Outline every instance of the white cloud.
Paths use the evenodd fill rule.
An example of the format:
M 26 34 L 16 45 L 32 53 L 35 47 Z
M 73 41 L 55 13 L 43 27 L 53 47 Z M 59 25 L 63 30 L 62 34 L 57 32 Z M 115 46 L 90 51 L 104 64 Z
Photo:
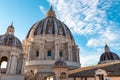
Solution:
M 102 23 L 104 19 L 105 21 L 104 17 L 105 19 L 105 11 L 98 9 L 97 6 L 99 4 L 99 0 L 74 0 L 75 1 L 71 0 L 67 1 L 68 0 L 48 0 L 55 8 L 57 10 L 55 10 L 58 15 L 57 15 L 60 20 L 61 20 L 67 24 L 69 28 L 71 28 L 72 31 L 76 33 L 78 33 L 82 35 L 95 34 L 100 28 L 101 30 L 101 21 Z
M 99 58 L 97 58 L 101 55 L 93 54 L 95 55 L 91 54 L 93 55 L 84 56 L 80 56 L 81 61 L 81 65 L 82 67 L 85 66 L 91 65 L 95 65 L 99 62 Z
M 119 43 L 120 38 L 120 36 L 119 38 L 120 33 L 117 27 L 116 28 L 116 23 L 111 21 L 107 19 L 106 9 L 107 9 L 112 5 L 112 1 L 100 0 L 48 0 L 48 2 L 54 6 L 56 14 L 57 14 L 57 18 L 61 20 L 63 22 L 70 28 L 72 32 L 76 33 L 85 37 L 87 37 L 88 42 L 87 40 L 86 46 L 91 48 L 92 47 L 99 51 L 101 51 L 101 49 L 97 49 L 96 48 L 98 48 L 102 46 L 102 49 L 105 43 L 110 44 L 111 47 L 114 47 L 115 50 L 120 50 L 119 45 L 120 47 L 120 41 Z M 83 64 L 83 65 L 90 61 L 97 61 L 98 57 L 98 55 L 91 52 L 92 55 L 85 56 L 81 56 L 81 61 Z M 88 53 L 81 50 L 83 54 L 85 54 Z M 79 48 L 81 49 L 81 47 Z M 89 54 L 89 51 L 88 52 Z
M 104 51 L 104 48 L 99 48 L 96 50 L 87 50 L 81 46 L 80 47 L 80 62 L 82 67 L 85 66 L 95 65 L 98 64 L 100 56 Z M 86 53 L 87 53 L 87 54 L 86 55 Z
M 92 38 L 93 39 L 88 40 L 87 46 L 90 47 L 96 47 L 104 44 L 103 40 L 100 40 Z
M 46 14 L 46 11 L 43 6 L 39 6 L 40 9 L 43 14 Z
M 105 31 L 101 30 L 99 33 L 100 36 L 97 36 L 95 39 L 95 37 L 88 40 L 87 46 L 90 47 L 95 47 L 104 46 L 105 44 L 106 43 L 112 45 L 110 46 L 120 43 L 118 41 L 120 40 L 120 36 L 119 38 L 120 33 L 118 29 L 115 30 L 115 29 L 108 27 L 107 27 Z M 111 31 L 111 29 L 112 29 L 112 30 Z M 115 47 L 115 46 L 114 45 L 114 47 Z

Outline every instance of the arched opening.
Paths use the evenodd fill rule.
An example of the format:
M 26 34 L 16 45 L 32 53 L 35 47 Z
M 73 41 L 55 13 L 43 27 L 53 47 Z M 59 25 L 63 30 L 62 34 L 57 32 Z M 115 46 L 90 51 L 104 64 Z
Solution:
M 62 72 L 60 76 L 60 79 L 66 79 L 67 77 L 67 76 L 65 72 Z
M 7 61 L 3 61 L 1 64 L 1 68 L 7 68 Z
M 5 56 L 4 56 L 0 59 L 0 63 L 1 73 L 6 73 L 7 66 L 8 60 L 9 59 Z

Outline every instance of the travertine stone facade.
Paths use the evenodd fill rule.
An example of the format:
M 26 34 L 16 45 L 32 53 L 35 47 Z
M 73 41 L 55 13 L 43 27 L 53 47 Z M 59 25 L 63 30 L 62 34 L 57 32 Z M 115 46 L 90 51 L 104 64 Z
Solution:
M 6 33 L 7 34 L 1 35 L 0 36 L 0 67 L 1 67 L 0 72 L 1 76 L 0 77 L 1 80 L 17 80 L 15 79 L 20 80 L 24 80 L 24 75 L 23 77 L 24 73 L 24 70 L 25 58 L 22 47 L 20 40 L 15 37 L 14 34 L 14 28 L 12 23 L 10 26 L 8 26 Z M 2 65 L 3 62 L 6 62 L 6 67 L 4 68 L 3 69 L 1 65 Z M 18 78 L 20 79 L 17 79 Z
M 25 53 L 27 57 L 25 69 L 25 72 L 27 76 L 27 80 L 28 79 L 30 78 L 28 74 L 27 73 L 31 71 L 34 73 L 36 70 L 38 76 L 39 73 L 54 73 L 54 67 L 55 63 L 57 60 L 61 60 L 65 61 L 66 65 L 68 69 L 72 69 L 80 67 L 79 54 L 79 49 L 77 45 L 76 45 L 73 37 L 70 30 L 69 29 L 64 23 L 60 21 L 56 18 L 55 13 L 52 9 L 52 7 L 51 7 L 47 14 L 46 18 L 42 20 L 35 23 L 31 28 L 28 33 L 26 38 L 23 42 L 23 46 L 24 52 Z M 43 77 L 45 78 L 50 77 L 47 75 Z M 42 79 L 41 77 L 40 79 Z
M 98 65 L 94 66 L 82 67 L 81 69 L 80 65 L 79 54 L 79 49 L 75 42 L 70 30 L 65 24 L 56 18 L 56 15 L 51 6 L 49 11 L 47 12 L 46 16 L 47 17 L 42 20 L 35 23 L 30 29 L 25 39 L 24 39 L 22 45 L 19 39 L 14 36 L 14 28 L 13 23 L 9 26 L 8 27 L 6 32 L 4 35 L 0 35 L 0 76 L 0 80 L 120 80 L 120 59 L 118 55 L 112 52 L 110 52 L 109 46 L 105 45 L 105 52 L 101 55 L 100 60 Z M 7 62 L 6 68 L 1 68 L 1 66 L 3 62 Z

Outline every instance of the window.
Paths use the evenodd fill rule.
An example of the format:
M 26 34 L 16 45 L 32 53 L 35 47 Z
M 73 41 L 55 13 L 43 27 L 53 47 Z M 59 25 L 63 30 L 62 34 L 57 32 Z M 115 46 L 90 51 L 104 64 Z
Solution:
M 60 51 L 59 56 L 62 57 L 63 57 L 63 55 L 62 51 Z
M 36 57 L 39 57 L 39 51 L 36 51 Z
M 49 50 L 47 54 L 47 56 L 49 56 L 50 58 L 51 54 L 51 50 Z

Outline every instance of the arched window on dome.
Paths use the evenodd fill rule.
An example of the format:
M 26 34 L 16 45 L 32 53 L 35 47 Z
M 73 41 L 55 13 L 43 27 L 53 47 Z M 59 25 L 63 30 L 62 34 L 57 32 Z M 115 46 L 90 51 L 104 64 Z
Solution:
M 4 56 L 0 59 L 0 63 L 1 73 L 6 73 L 7 68 L 8 58 L 5 56 Z

